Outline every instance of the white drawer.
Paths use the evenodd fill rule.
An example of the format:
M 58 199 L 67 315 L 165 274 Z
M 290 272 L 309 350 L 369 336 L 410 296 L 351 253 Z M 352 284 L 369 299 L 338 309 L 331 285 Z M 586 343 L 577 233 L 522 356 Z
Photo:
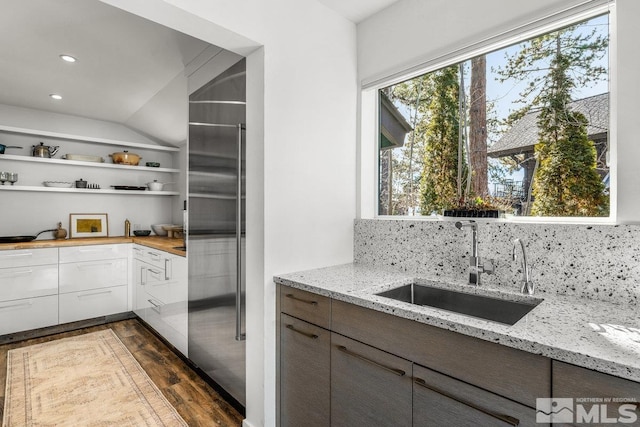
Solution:
M 127 312 L 127 286 L 119 286 L 108 288 L 62 294 L 59 297 L 59 323 L 64 323 L 124 312 Z
M 58 248 L 40 248 L 42 249 L 14 250 L 0 250 L 0 269 L 4 268 L 39 265 L 56 264 L 58 263 Z
M 167 259 L 168 259 L 175 255 L 163 251 L 154 249 L 140 245 L 133 245 L 133 257 L 138 260 L 143 261 L 152 265 L 159 268 L 166 268 Z
M 60 263 L 67 263 L 83 261 L 106 260 L 110 259 L 129 258 L 130 244 L 106 244 L 104 245 L 94 245 L 67 247 L 59 248 L 60 252 Z
M 185 355 L 187 355 L 187 338 L 188 319 L 187 306 L 186 302 L 171 304 L 164 304 L 152 298 L 149 298 L 150 307 L 146 308 L 145 321 L 169 342 L 177 348 Z
M 64 293 L 108 287 L 123 285 L 128 284 L 128 259 L 113 259 L 109 260 L 101 260 L 71 263 L 59 265 L 59 285 L 60 293 Z
M 0 301 L 6 301 L 50 295 L 57 295 L 58 291 L 58 265 L 44 265 L 42 266 L 30 266 L 0 269 Z
M 52 296 L 39 297 L 6 302 L 0 302 L 0 335 L 50 326 L 58 324 L 58 295 L 50 295 Z
M 144 320 L 146 320 L 146 309 L 152 305 L 149 301 L 149 297 L 145 290 L 144 286 L 140 283 L 136 283 L 134 293 L 134 301 L 133 305 L 134 311 L 138 316 Z

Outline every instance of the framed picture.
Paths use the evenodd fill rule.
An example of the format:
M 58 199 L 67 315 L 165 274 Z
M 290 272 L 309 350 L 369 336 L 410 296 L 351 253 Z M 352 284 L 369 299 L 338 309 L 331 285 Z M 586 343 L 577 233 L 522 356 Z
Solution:
M 108 237 L 108 217 L 106 213 L 102 214 L 74 214 L 70 214 L 70 238 L 106 237 Z

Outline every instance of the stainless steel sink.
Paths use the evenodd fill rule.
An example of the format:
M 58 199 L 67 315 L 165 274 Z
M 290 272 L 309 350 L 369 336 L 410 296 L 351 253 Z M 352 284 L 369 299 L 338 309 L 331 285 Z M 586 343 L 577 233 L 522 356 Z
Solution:
M 423 306 L 428 306 L 457 313 L 493 321 L 509 325 L 513 325 L 539 304 L 543 300 L 519 301 L 514 301 L 473 294 L 418 284 L 410 284 L 379 293 L 375 295 Z

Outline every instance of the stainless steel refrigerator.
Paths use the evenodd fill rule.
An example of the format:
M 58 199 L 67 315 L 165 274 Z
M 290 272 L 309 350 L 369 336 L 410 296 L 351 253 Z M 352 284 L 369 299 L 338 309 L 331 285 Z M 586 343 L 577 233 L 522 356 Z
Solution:
M 189 101 L 189 163 L 187 239 L 189 274 L 188 346 L 189 358 L 225 392 L 244 407 L 246 399 L 245 378 L 245 270 L 244 262 L 245 216 L 245 149 L 246 85 L 245 60 L 243 59 L 192 94 Z

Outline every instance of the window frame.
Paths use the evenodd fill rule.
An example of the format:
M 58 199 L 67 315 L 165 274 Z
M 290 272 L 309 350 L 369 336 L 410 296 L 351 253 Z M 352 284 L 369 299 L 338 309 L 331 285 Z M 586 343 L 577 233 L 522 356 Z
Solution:
M 378 181 L 379 161 L 379 145 L 380 125 L 379 121 L 380 89 L 468 60 L 477 56 L 489 53 L 600 15 L 609 14 L 609 100 L 610 104 L 609 125 L 610 179 L 610 211 L 608 217 L 557 217 L 517 216 L 490 221 L 543 224 L 563 223 L 590 224 L 618 224 L 618 147 L 615 110 L 617 96 L 616 71 L 616 29 L 615 0 L 593 0 L 585 4 L 581 4 L 533 21 L 434 58 L 424 61 L 417 65 L 376 80 L 362 83 L 360 103 L 361 107 L 361 126 L 359 146 L 360 156 L 359 180 L 360 196 L 358 203 L 358 217 L 363 218 L 406 220 L 448 221 L 450 218 L 439 215 L 434 216 L 380 215 L 378 211 L 379 185 Z

